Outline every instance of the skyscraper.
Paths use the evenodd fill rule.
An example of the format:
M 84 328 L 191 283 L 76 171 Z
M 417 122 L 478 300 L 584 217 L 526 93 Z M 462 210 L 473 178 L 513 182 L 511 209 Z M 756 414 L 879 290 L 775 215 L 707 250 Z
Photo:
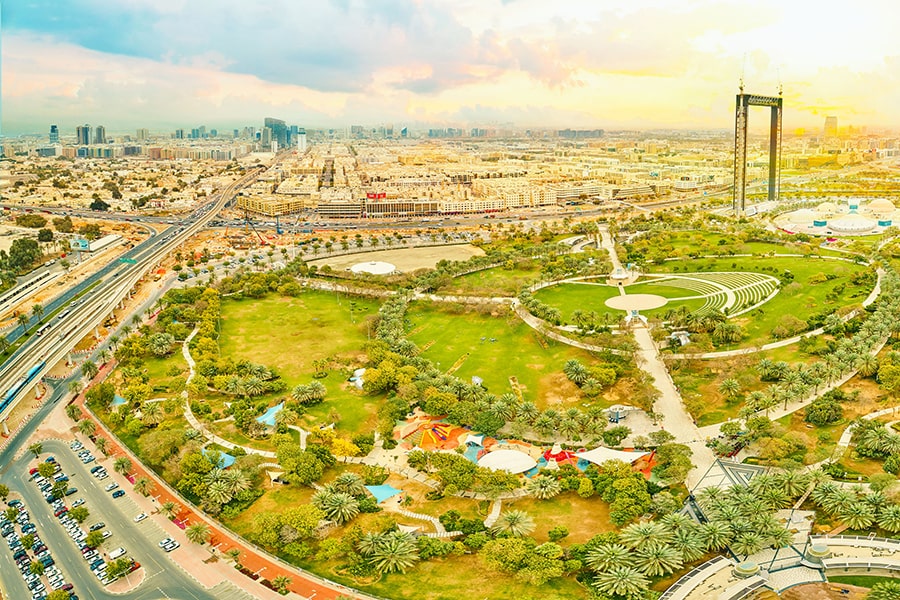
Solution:
M 149 140 L 149 130 L 146 128 L 140 128 L 136 130 L 136 139 L 140 142 Z
M 59 144 L 59 133 L 57 125 L 50 125 L 49 140 L 51 144 Z
M 271 144 L 273 140 L 273 133 L 270 127 L 267 126 L 262 129 L 260 141 L 263 148 L 271 148 Z
M 287 127 L 285 121 L 278 119 L 268 117 L 264 119 L 264 127 L 271 129 L 271 140 L 277 142 L 279 147 L 285 147 L 287 144 Z
M 838 135 L 838 120 L 836 116 L 828 116 L 825 118 L 824 131 L 824 138 L 836 138 Z
M 91 128 L 89 124 L 84 124 L 86 125 L 76 127 L 76 140 L 77 144 L 83 146 L 90 145 L 91 141 Z
M 307 138 L 306 134 L 305 129 L 298 129 L 297 138 L 297 147 L 298 153 L 302 154 L 306 152 L 307 148 Z
M 105 144 L 107 140 L 106 141 L 105 127 L 101 125 L 95 128 L 94 143 L 97 144 Z
M 179 128 L 181 129 L 176 129 L 175 134 L 175 139 L 184 139 L 184 129 Z

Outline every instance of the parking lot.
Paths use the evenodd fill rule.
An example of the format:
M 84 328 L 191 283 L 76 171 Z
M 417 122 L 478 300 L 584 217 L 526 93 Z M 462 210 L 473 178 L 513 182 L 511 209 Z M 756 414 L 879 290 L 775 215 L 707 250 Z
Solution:
M 144 600 L 156 600 L 160 598 L 208 600 L 251 600 L 255 598 L 226 581 L 212 589 L 204 588 L 177 565 L 178 553 L 189 551 L 175 545 L 167 552 L 159 543 L 170 536 L 151 518 L 135 519 L 141 512 L 126 481 L 117 474 L 109 473 L 102 479 L 90 471 L 98 463 L 77 457 L 76 451 L 61 441 L 49 440 L 44 442 L 44 451 L 38 461 L 29 453 L 13 463 L 1 479 L 12 491 L 11 499 L 19 496 L 30 512 L 30 521 L 47 547 L 53 560 L 54 574 L 58 569 L 63 586 L 71 582 L 74 592 L 81 598 L 132 598 Z M 0 574 L 9 597 L 19 599 L 39 598 L 28 589 L 29 583 L 21 576 L 12 552 L 0 552 Z M 118 558 L 132 559 L 141 566 L 124 577 L 128 584 L 141 584 L 131 592 L 113 594 L 103 582 L 110 583 L 101 564 L 108 566 L 120 547 L 124 551 Z M 47 501 L 44 494 L 53 489 L 56 477 L 68 477 L 67 486 L 78 490 L 54 503 Z M 39 482 L 40 475 L 29 473 L 51 455 L 60 467 L 59 471 Z M 105 537 L 94 555 L 80 546 L 92 532 L 91 526 L 101 524 L 95 530 Z M 80 526 L 67 515 L 81 499 L 89 514 Z M 42 580 L 46 593 L 51 591 L 49 577 Z M 114 479 L 119 479 L 123 484 L 107 490 Z

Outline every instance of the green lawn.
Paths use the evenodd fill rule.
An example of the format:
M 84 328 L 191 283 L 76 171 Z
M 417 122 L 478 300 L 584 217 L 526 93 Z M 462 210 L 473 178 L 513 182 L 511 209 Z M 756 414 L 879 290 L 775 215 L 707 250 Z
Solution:
M 574 311 L 579 310 L 585 313 L 595 312 L 598 316 L 600 322 L 607 314 L 610 323 L 616 323 L 625 312 L 609 308 L 604 304 L 607 299 L 620 295 L 618 288 L 604 284 L 599 278 L 591 283 L 564 283 L 539 290 L 535 295 L 538 300 L 561 311 L 564 321 L 571 323 Z
M 680 298 L 701 295 L 697 290 L 679 286 L 677 278 L 658 283 L 650 281 L 633 284 L 626 287 L 625 290 L 627 294 L 649 294 L 661 296 L 668 298 Z
M 498 395 L 512 391 L 509 377 L 516 377 L 526 399 L 542 405 L 546 403 L 554 404 L 567 400 L 578 400 L 580 391 L 564 377 L 562 369 L 566 360 L 575 358 L 588 365 L 596 361 L 589 352 L 550 340 L 541 343 L 537 333 L 504 307 L 495 307 L 504 314 L 495 316 L 480 314 L 474 311 L 455 314 L 439 303 L 416 302 L 411 305 L 407 315 L 410 326 L 409 337 L 439 369 L 446 372 L 459 362 L 453 374 L 465 381 L 471 381 L 471 377 L 478 376 L 490 392 Z
M 329 389 L 325 402 L 311 409 L 303 418 L 308 422 L 331 422 L 330 413 L 335 412 L 340 416 L 340 428 L 353 432 L 361 430 L 373 416 L 377 407 L 373 399 L 365 397 L 346 381 L 352 369 L 363 366 L 365 359 L 364 347 L 371 329 L 368 319 L 377 313 L 380 304 L 374 300 L 309 290 L 295 298 L 272 296 L 260 300 L 222 301 L 221 354 L 236 359 L 247 359 L 274 368 L 290 387 L 312 381 L 315 370 L 313 360 L 328 359 L 328 376 L 320 381 Z
M 851 585 L 867 588 L 871 588 L 876 584 L 891 581 L 896 581 L 896 578 L 861 575 L 844 575 L 840 576 L 828 576 L 827 580 L 831 583 Z
M 510 269 L 499 267 L 467 274 L 453 279 L 450 283 L 439 290 L 443 294 L 451 294 L 486 296 L 515 296 L 522 287 L 533 283 L 540 277 L 539 264 L 534 262 L 534 268 L 532 269 L 518 267 Z

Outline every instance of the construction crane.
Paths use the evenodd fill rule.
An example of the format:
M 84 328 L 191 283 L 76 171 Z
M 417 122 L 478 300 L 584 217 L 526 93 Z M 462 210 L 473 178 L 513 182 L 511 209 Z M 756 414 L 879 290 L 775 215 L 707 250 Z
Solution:
M 245 233 L 249 235 L 249 231 L 251 228 L 258 238 L 261 246 L 267 245 L 267 243 L 260 233 L 256 229 L 249 215 L 248 211 L 245 210 L 244 213 Z

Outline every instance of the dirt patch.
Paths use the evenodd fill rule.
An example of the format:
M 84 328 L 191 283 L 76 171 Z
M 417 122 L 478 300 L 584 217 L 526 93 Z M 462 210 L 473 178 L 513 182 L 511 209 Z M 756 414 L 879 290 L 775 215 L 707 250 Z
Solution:
M 540 386 L 542 388 L 540 396 L 543 398 L 543 403 L 548 407 L 556 407 L 563 406 L 567 408 L 570 406 L 578 406 L 580 402 L 580 392 L 577 386 L 573 383 L 562 373 L 554 373 L 541 379 Z
M 484 256 L 484 251 L 472 245 L 464 245 L 441 246 L 377 251 L 332 257 L 308 261 L 310 265 L 321 267 L 327 264 L 334 270 L 345 270 L 358 263 L 363 262 L 381 261 L 391 263 L 400 271 L 408 272 L 423 268 L 433 268 L 440 260 L 463 261 L 475 256 Z
M 867 588 L 844 584 L 832 583 L 816 583 L 797 586 L 784 591 L 781 595 L 782 600 L 862 600 L 869 591 Z M 842 593 L 842 590 L 850 590 L 847 594 Z

